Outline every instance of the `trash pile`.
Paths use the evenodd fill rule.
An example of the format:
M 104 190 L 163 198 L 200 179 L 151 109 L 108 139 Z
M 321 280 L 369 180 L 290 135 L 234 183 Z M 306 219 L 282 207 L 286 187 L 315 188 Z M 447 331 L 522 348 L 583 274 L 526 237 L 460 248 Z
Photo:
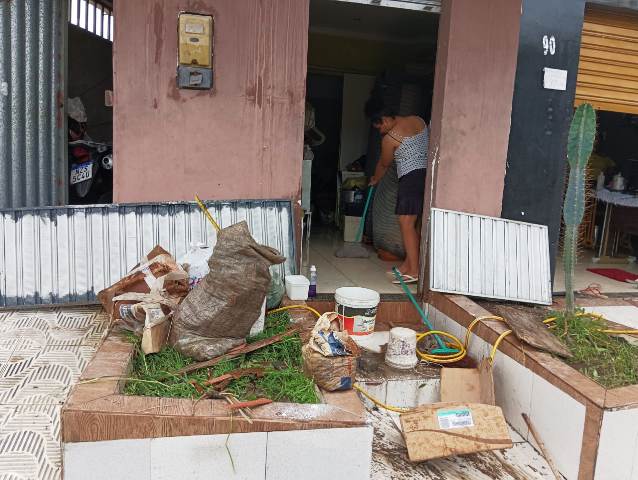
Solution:
M 123 393 L 138 395 L 213 398 L 225 398 L 231 408 L 245 408 L 264 405 L 273 401 L 291 401 L 301 403 L 319 403 L 318 392 L 312 378 L 305 375 L 302 355 L 301 324 L 293 324 L 287 312 L 266 315 L 266 310 L 278 307 L 285 293 L 284 281 L 276 274 L 271 274 L 271 268 L 286 261 L 275 249 L 257 243 L 251 235 L 246 221 L 218 230 L 216 246 L 212 249 L 200 244 L 194 246 L 178 263 L 162 246 L 157 246 L 123 278 L 97 295 L 112 319 L 114 328 L 129 332 L 139 347 L 133 359 L 132 370 Z M 352 378 L 342 384 L 352 386 Z M 351 374 L 355 366 L 351 357 Z M 248 406 L 241 401 L 251 401 Z

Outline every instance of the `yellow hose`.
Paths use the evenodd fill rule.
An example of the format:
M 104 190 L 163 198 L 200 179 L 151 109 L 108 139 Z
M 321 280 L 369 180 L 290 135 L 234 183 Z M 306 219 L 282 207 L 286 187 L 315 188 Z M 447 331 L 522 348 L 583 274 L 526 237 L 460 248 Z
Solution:
M 396 407 L 385 404 L 371 395 L 362 388 L 357 384 L 353 384 L 353 388 L 358 391 L 376 405 L 387 410 L 398 413 L 406 413 L 412 409 L 406 408 Z
M 598 331 L 602 333 L 611 334 L 623 334 L 638 335 L 638 329 L 622 329 L 618 330 L 614 329 L 599 329 Z M 576 316 L 581 317 L 586 316 L 596 318 L 603 321 L 607 321 L 604 316 L 598 314 L 592 313 L 577 313 Z M 543 323 L 547 324 L 555 322 L 557 319 L 557 317 L 551 317 L 544 320 Z
M 310 311 L 314 314 L 319 318 L 321 315 L 317 310 L 313 308 L 306 305 L 290 305 L 292 306 L 287 306 L 278 308 L 271 310 L 268 311 L 267 314 L 272 314 L 276 313 L 293 309 L 304 309 Z

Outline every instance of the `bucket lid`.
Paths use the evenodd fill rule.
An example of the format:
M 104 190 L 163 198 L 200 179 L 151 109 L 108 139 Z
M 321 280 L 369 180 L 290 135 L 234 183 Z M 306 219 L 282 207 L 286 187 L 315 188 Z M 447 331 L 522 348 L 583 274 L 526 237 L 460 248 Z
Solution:
M 378 305 L 380 298 L 380 294 L 374 290 L 358 287 L 342 287 L 335 290 L 335 300 L 337 303 L 355 308 L 370 308 Z

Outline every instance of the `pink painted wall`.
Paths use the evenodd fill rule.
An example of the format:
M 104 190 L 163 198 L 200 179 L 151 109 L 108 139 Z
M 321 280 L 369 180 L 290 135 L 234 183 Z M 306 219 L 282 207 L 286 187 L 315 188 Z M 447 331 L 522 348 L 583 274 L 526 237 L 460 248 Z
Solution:
M 114 50 L 114 144 L 115 148 L 114 191 L 116 202 L 191 200 L 196 192 L 204 199 L 263 199 L 298 198 L 300 188 L 308 26 L 308 0 L 115 0 L 116 21 Z M 181 11 L 214 15 L 214 88 L 208 92 L 176 89 L 177 41 L 177 15 Z
M 432 125 L 426 197 L 426 204 L 435 207 L 499 217 L 501 212 L 517 58 L 521 8 L 521 0 L 493 0 L 486 2 L 471 0 L 444 0 L 440 22 L 432 117 Z

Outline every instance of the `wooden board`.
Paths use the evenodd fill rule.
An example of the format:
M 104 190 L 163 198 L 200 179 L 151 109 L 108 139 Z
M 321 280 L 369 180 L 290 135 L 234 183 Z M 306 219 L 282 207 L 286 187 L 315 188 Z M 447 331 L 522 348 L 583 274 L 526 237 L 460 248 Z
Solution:
M 433 459 L 491 450 L 505 449 L 513 446 L 503 414 L 500 408 L 496 406 L 464 402 L 447 402 L 422 406 L 400 416 L 401 425 L 407 448 L 410 461 L 419 462 Z M 452 426 L 459 422 L 465 422 L 466 426 Z
M 572 355 L 565 345 L 549 331 L 545 324 L 542 323 L 543 316 L 539 314 L 533 314 L 532 312 L 510 306 L 500 305 L 495 305 L 490 307 L 494 313 L 504 318 L 508 325 L 513 331 L 517 338 L 526 343 L 541 350 L 549 352 L 564 357 L 571 357 Z

